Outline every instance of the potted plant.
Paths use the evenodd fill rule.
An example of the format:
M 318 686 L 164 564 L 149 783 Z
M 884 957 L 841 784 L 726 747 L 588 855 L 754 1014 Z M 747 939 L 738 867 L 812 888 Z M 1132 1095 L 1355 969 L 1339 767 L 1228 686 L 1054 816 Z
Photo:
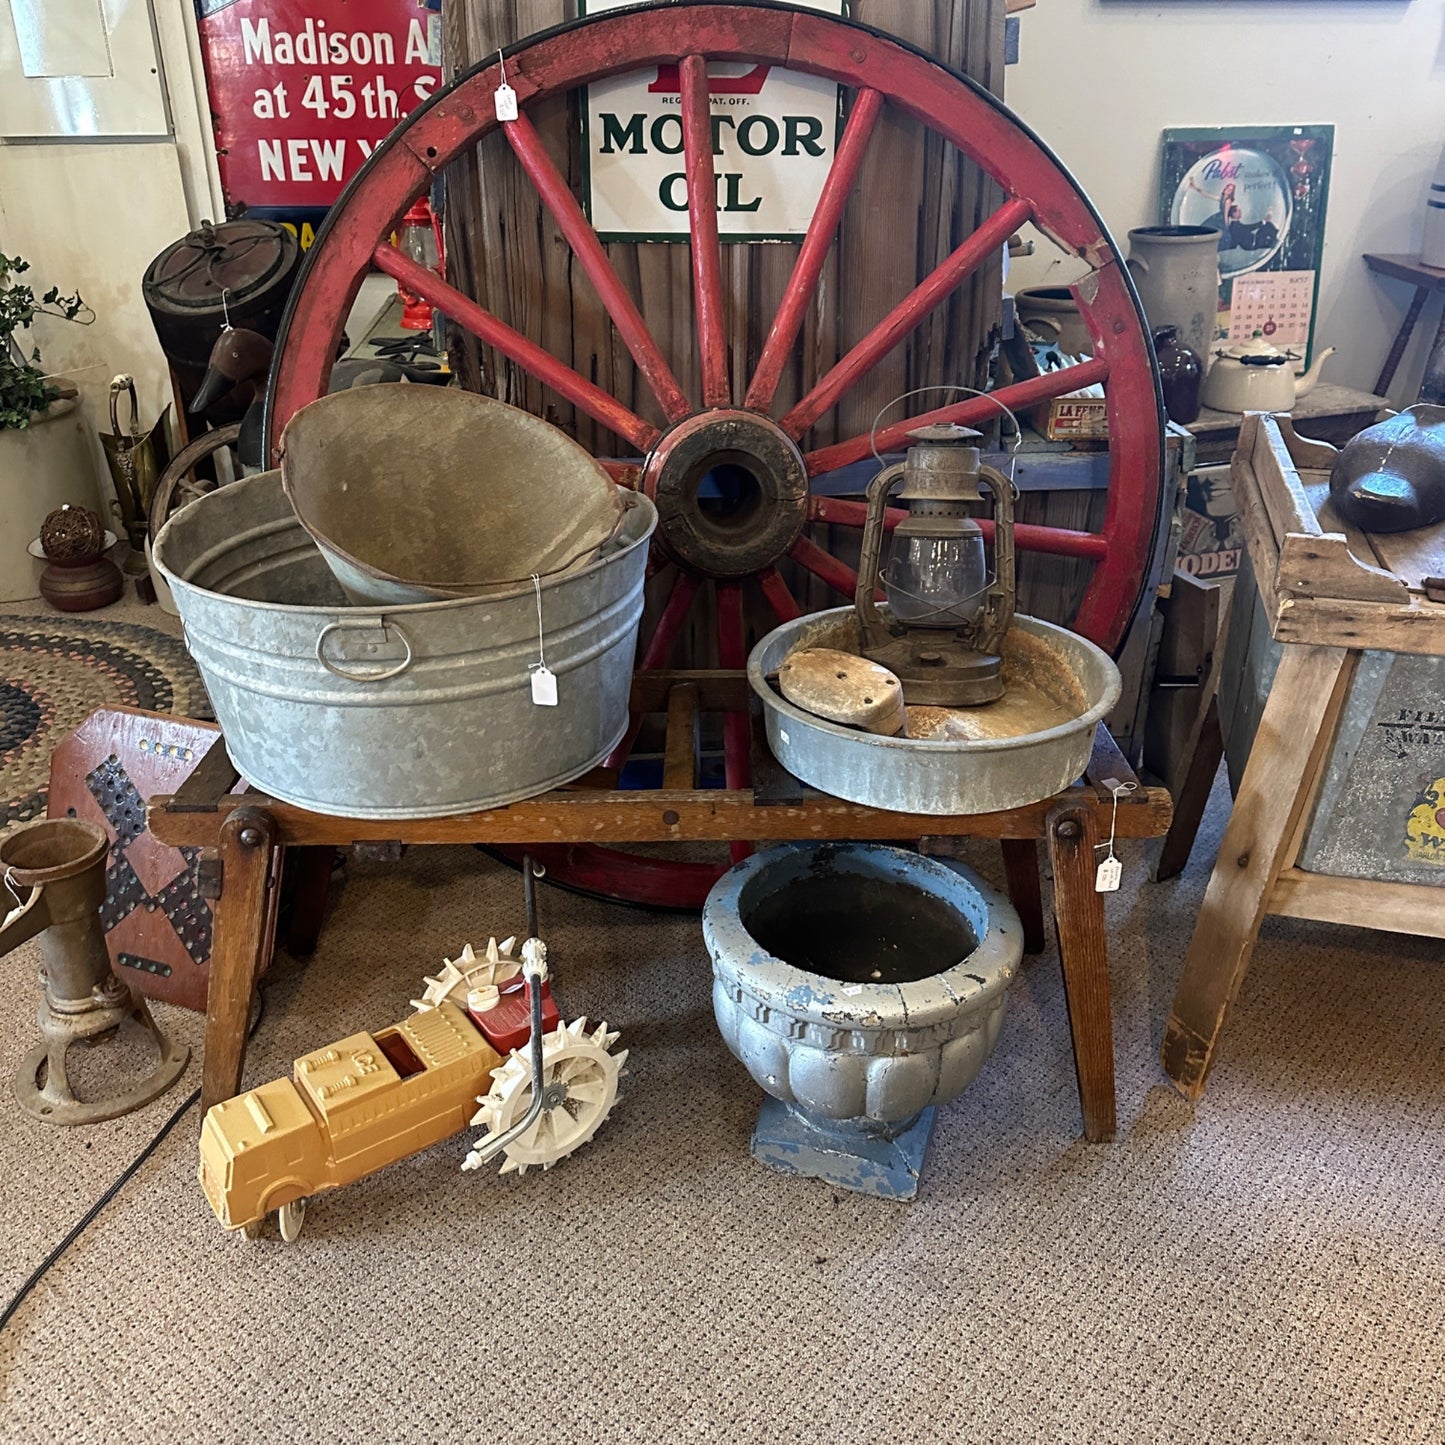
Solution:
M 93 445 L 72 389 L 68 396 L 47 377 L 34 341 L 21 342 L 37 316 L 46 315 L 88 325 L 95 317 L 80 295 L 63 295 L 54 285 L 39 297 L 21 278 L 30 268 L 24 258 L 0 255 L 0 601 L 39 596 L 38 578 L 44 562 L 33 559 L 26 549 L 49 512 L 67 503 L 100 510 Z

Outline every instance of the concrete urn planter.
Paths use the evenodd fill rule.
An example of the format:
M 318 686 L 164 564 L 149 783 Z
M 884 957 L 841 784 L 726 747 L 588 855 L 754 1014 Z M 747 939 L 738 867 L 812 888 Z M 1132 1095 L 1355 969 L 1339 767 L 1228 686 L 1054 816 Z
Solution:
M 822 1177 L 848 1188 L 891 1197 L 913 1196 L 936 1105 L 952 1100 L 973 1081 L 994 1047 L 1002 1024 L 1008 987 L 1022 956 L 1022 929 L 1013 907 L 968 869 L 895 848 L 865 844 L 789 845 L 756 854 L 726 873 L 709 895 L 701 921 L 714 972 L 713 1009 L 725 1043 L 775 1104 L 765 1104 L 753 1142 L 753 1156 L 780 1169 Z

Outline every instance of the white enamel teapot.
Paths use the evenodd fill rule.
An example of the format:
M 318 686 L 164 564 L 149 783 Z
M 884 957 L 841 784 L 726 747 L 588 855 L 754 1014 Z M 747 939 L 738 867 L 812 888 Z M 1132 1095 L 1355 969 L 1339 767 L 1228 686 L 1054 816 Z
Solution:
M 1333 346 L 1322 351 L 1308 371 L 1297 375 L 1292 364 L 1300 359 L 1295 353 L 1279 350 L 1264 339 L 1262 332 L 1255 331 L 1250 341 L 1214 351 L 1214 358 L 1203 384 L 1201 399 L 1205 406 L 1215 410 L 1242 413 L 1248 411 L 1288 411 L 1314 387 L 1325 359 L 1335 352 Z

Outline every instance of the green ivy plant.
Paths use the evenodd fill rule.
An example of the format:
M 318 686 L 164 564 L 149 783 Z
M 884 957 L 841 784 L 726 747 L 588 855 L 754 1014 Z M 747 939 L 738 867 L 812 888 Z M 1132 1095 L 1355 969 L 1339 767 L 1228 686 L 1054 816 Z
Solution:
M 34 414 L 43 412 L 61 393 L 47 381 L 41 367 L 39 347 L 33 347 L 27 360 L 16 333 L 28 330 L 37 315 L 48 315 L 87 325 L 96 318 L 79 294 L 65 296 L 54 286 L 37 299 L 31 286 L 14 280 L 31 268 L 22 257 L 9 257 L 0 252 L 0 430 L 26 428 Z

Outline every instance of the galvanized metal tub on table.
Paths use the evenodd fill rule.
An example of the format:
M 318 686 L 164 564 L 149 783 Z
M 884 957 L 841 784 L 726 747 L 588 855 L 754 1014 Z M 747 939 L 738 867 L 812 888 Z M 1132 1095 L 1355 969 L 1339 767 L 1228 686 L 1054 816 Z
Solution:
M 248 782 L 271 796 L 313 811 L 364 819 L 440 816 L 497 806 L 545 791 L 589 771 L 611 751 L 625 731 L 647 551 L 657 515 L 648 498 L 633 497 L 621 531 L 599 562 L 540 585 L 546 663 L 557 679 L 559 706 L 539 706 L 532 701 L 531 667 L 539 658 L 537 593 L 530 584 L 497 596 L 380 608 L 349 606 L 316 545 L 300 525 L 282 491 L 280 473 L 267 471 L 201 498 L 172 517 L 155 541 L 155 562 L 175 593 L 190 650 L 206 684 L 232 760 Z
M 923 739 L 879 736 L 836 724 L 795 707 L 768 683 L 786 657 L 798 648 L 827 647 L 858 653 L 859 629 L 852 607 L 821 612 L 782 625 L 759 642 L 748 660 L 748 680 L 762 704 L 769 746 L 779 762 L 799 779 L 835 797 L 881 809 L 937 815 L 968 815 L 1011 809 L 1052 796 L 1081 777 L 1089 760 L 1097 725 L 1121 696 L 1121 679 L 1117 667 L 1098 647 L 1062 627 L 1017 614 L 1003 648 L 1005 684 L 1011 668 L 1011 641 L 1018 633 L 1041 641 L 1071 675 L 1087 705 L 1070 722 L 1014 737 L 981 740 Z

